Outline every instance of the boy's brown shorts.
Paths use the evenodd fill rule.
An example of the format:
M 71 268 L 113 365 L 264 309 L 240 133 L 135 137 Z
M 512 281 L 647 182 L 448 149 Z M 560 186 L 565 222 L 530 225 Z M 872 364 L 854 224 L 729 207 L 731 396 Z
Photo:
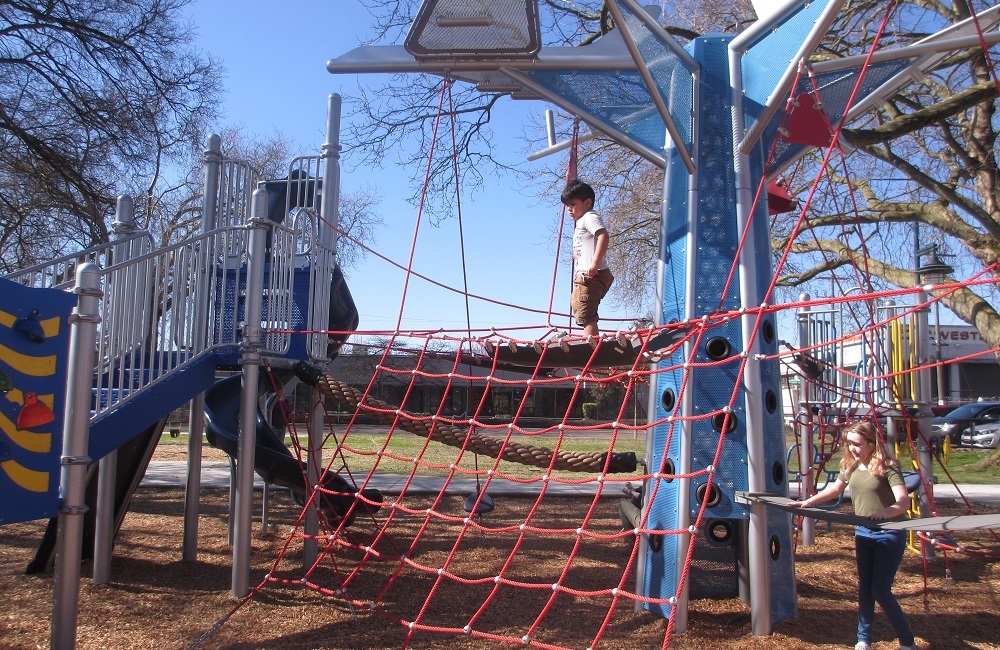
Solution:
M 574 288 L 571 299 L 571 307 L 578 326 L 585 326 L 599 321 L 598 307 L 601 300 L 606 294 L 614 279 L 609 269 L 601 269 L 594 277 L 586 278 L 582 271 L 576 274 L 574 280 Z

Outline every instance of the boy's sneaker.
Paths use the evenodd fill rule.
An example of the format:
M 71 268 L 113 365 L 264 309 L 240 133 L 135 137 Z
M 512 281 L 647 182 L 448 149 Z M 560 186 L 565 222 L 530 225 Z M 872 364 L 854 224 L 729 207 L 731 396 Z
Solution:
M 872 646 L 868 642 L 860 641 L 854 646 L 854 650 L 872 650 Z

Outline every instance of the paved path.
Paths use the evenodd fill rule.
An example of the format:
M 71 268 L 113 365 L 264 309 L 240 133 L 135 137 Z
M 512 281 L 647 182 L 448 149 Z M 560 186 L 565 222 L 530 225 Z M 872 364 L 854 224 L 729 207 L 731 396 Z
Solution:
M 953 501 L 959 499 L 959 490 L 973 503 L 1000 506 L 1000 485 L 955 485 L 935 485 L 935 497 L 937 501 L 946 500 Z M 186 482 L 186 461 L 152 461 L 140 486 L 154 487 L 183 486 Z M 542 484 L 540 480 L 529 483 L 523 483 L 495 478 L 490 484 L 489 493 L 494 496 L 527 495 L 538 494 Z M 202 486 L 210 488 L 228 488 L 230 484 L 230 467 L 228 462 L 204 462 L 202 469 Z M 593 496 L 596 492 L 597 484 L 592 481 L 578 485 L 551 483 L 546 494 L 557 496 Z M 375 474 L 369 484 L 387 494 L 398 494 L 405 484 L 407 476 L 394 474 Z M 444 483 L 444 477 L 419 476 L 412 479 L 407 494 L 436 494 L 440 492 Z M 446 490 L 448 494 L 468 495 L 476 489 L 476 479 L 461 477 L 451 479 Z M 619 488 L 615 485 L 603 490 L 603 496 L 621 498 Z M 263 480 L 255 474 L 255 487 L 262 490 Z

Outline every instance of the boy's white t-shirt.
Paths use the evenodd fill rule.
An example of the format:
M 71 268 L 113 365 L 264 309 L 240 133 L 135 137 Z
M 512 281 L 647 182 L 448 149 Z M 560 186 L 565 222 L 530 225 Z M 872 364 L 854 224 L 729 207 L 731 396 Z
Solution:
M 576 272 L 581 272 L 589 269 L 593 260 L 596 244 L 596 232 L 606 228 L 600 216 L 592 211 L 588 211 L 575 222 L 573 241 L 574 268 Z M 599 270 L 609 268 L 606 254 L 598 266 Z

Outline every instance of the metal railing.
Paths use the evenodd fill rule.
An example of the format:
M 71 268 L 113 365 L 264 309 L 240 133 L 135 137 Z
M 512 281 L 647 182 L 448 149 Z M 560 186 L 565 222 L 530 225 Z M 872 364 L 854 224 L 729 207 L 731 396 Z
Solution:
M 146 231 L 138 231 L 125 238 L 101 244 L 3 276 L 7 279 L 32 288 L 42 288 L 71 289 L 75 281 L 76 270 L 80 265 L 88 262 L 95 263 L 104 268 L 111 266 L 116 260 L 126 259 L 147 253 L 152 249 L 152 239 Z

